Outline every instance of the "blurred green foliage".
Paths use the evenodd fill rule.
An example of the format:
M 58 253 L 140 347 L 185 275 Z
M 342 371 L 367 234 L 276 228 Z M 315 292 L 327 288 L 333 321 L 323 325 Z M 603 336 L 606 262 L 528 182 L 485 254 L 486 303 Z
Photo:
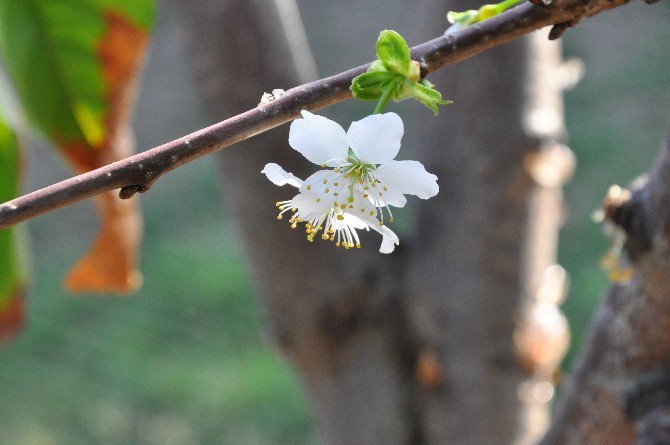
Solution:
M 97 443 L 112 444 L 297 444 L 312 443 L 312 425 L 304 397 L 291 368 L 280 359 L 263 335 L 263 318 L 246 270 L 234 227 L 222 209 L 213 159 L 206 158 L 166 175 L 143 202 L 146 218 L 142 269 L 146 277 L 142 292 L 127 299 L 66 295 L 54 281 L 87 245 L 87 240 L 59 240 L 50 235 L 56 223 L 68 217 L 61 211 L 30 222 L 33 237 L 42 241 L 34 255 L 28 326 L 20 337 L 0 349 L 0 444 L 20 445 Z M 667 5 L 630 5 L 630 18 L 617 11 L 586 21 L 565 33 L 566 54 L 583 58 L 587 69 L 583 82 L 565 98 L 570 144 L 579 159 L 575 179 L 566 187 L 567 222 L 561 236 L 560 259 L 572 278 L 570 295 L 564 306 L 572 327 L 574 344 L 578 346 L 594 307 L 607 285 L 607 276 L 597 266 L 609 243 L 591 217 L 611 183 L 624 184 L 649 167 L 665 134 L 669 118 L 670 90 L 667 77 L 670 35 L 670 15 Z M 636 9 L 654 8 L 638 19 Z
M 19 289 L 24 278 L 19 253 L 19 246 L 15 235 L 16 229 L 0 230 L 0 312 L 5 309 L 11 299 L 18 297 L 20 293 Z M 19 190 L 19 177 L 20 155 L 17 139 L 13 130 L 5 120 L 4 111 L 0 102 L 0 202 L 5 202 L 17 197 Z
M 39 0 L 0 0 L 0 54 L 21 100 L 23 108 L 31 123 L 48 137 L 59 144 L 76 142 L 85 143 L 94 148 L 99 148 L 106 135 L 105 122 L 109 106 L 108 92 L 98 52 L 100 43 L 106 30 L 105 14 L 112 10 L 122 14 L 147 31 L 154 18 L 154 0 L 121 1 L 115 0 L 71 0 L 65 1 Z
M 573 339 L 563 367 L 568 370 L 582 341 L 594 309 L 608 285 L 608 276 L 598 265 L 611 244 L 599 226 L 592 221 L 592 214 L 601 204 L 610 185 L 617 184 L 624 186 L 639 175 L 648 171 L 666 139 L 670 117 L 670 82 L 667 75 L 670 59 L 670 6 L 662 2 L 651 6 L 636 2 L 619 10 L 589 20 L 567 33 L 564 39 L 566 57 L 578 57 L 586 62 L 585 77 L 574 90 L 566 93 L 566 121 L 569 134 L 569 144 L 577 156 L 577 168 L 574 178 L 565 188 L 567 219 L 559 242 L 559 261 L 568 271 L 571 277 L 570 294 L 563 308 L 569 320 Z
M 115 444 L 284 444 L 307 443 L 311 429 L 309 414 L 295 378 L 262 335 L 262 317 L 249 282 L 235 232 L 216 199 L 219 195 L 213 162 L 205 159 L 176 171 L 152 192 L 152 199 L 145 201 L 146 225 L 142 269 L 146 278 L 142 293 L 125 298 L 93 296 L 78 297 L 65 294 L 53 279 L 63 275 L 68 263 L 58 254 L 62 246 L 57 242 L 44 246 L 35 255 L 35 269 L 27 329 L 15 340 L 0 349 L 0 444 L 21 445 L 94 443 Z M 34 237 L 47 236 L 52 222 L 45 218 L 33 221 Z

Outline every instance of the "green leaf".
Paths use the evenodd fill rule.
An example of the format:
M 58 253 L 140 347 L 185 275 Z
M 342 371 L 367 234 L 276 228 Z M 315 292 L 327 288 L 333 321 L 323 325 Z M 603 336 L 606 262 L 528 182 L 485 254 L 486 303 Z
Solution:
M 107 134 L 106 121 L 110 107 L 109 102 L 108 85 L 105 79 L 99 50 L 101 41 L 108 27 L 107 19 L 110 12 L 119 14 L 142 29 L 148 28 L 153 20 L 154 0 L 0 0 L 0 52 L 19 95 L 26 114 L 31 123 L 58 145 L 81 144 L 88 150 L 95 150 L 100 147 Z
M 412 97 L 418 100 L 431 110 L 437 115 L 439 111 L 438 109 L 438 105 L 445 105 L 453 103 L 449 100 L 443 100 L 440 92 L 436 90 L 415 82 L 412 82 L 405 80 L 401 88 L 399 95 L 401 98 Z
M 385 30 L 381 32 L 377 42 L 376 52 L 378 57 L 386 68 L 390 71 L 405 76 L 410 75 L 410 53 L 409 48 L 405 40 L 397 32 L 390 30 Z
M 354 97 L 361 100 L 372 101 L 379 100 L 382 94 L 384 84 L 397 78 L 399 83 L 403 78 L 402 76 L 386 71 L 376 71 L 361 74 L 352 80 L 351 90 Z
M 63 153 L 67 161 L 79 172 L 92 170 L 106 163 L 125 157 L 127 146 L 113 137 L 128 124 L 136 75 L 148 42 L 148 29 L 153 20 L 155 0 L 0 0 L 0 51 L 29 122 L 47 136 Z M 101 230 L 88 254 L 78 261 L 66 280 L 67 288 L 74 291 L 129 292 L 140 284 L 136 267 L 136 251 L 139 245 L 140 221 L 136 206 L 130 208 L 119 200 L 100 198 L 97 208 L 101 215 Z M 136 231 L 124 226 L 131 220 Z M 129 238 L 126 233 L 137 233 Z
M 500 14 L 525 0 L 504 0 L 496 4 L 487 4 L 482 6 L 477 10 L 468 10 L 461 12 L 448 11 L 447 20 L 451 23 L 459 27 L 463 27 L 486 20 Z
M 17 297 L 23 280 L 23 276 L 19 254 L 18 244 L 15 233 L 15 228 L 0 229 L 0 314 L 12 300 Z M 16 137 L 10 126 L 4 120 L 0 113 L 0 202 L 6 202 L 16 197 L 19 192 L 19 172 L 20 168 L 19 149 Z M 4 328 L 0 326 L 0 333 Z M 4 318 L 0 315 L 0 321 Z

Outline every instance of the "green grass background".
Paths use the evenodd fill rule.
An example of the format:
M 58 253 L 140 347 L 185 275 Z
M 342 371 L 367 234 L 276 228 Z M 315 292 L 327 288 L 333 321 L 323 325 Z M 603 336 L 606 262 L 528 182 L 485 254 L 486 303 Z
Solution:
M 67 444 L 90 443 L 115 444 L 293 444 L 314 442 L 310 416 L 296 377 L 263 336 L 263 318 L 247 274 L 234 227 L 223 210 L 213 158 L 207 158 L 167 175 L 142 202 L 146 223 L 141 262 L 146 281 L 140 294 L 127 298 L 72 297 L 62 291 L 56 277 L 61 277 L 87 245 L 95 227 L 87 203 L 34 220 L 29 226 L 32 240 L 32 279 L 27 326 L 20 336 L 0 349 L 0 444 Z M 650 5 L 636 4 L 584 22 L 566 34 L 566 54 L 584 59 L 587 71 L 583 82 L 565 97 L 570 145 L 578 157 L 577 175 L 565 189 L 568 213 L 560 244 L 560 261 L 571 275 L 571 293 L 564 307 L 571 323 L 575 346 L 579 343 L 593 308 L 608 282 L 598 263 L 609 243 L 590 218 L 611 183 L 625 184 L 650 166 L 664 137 L 670 117 L 670 88 L 667 75 L 670 64 L 670 9 L 664 4 Z M 163 141 L 192 130 L 185 122 L 158 115 L 154 122 Z M 53 171 L 53 159 L 45 163 L 41 153 L 28 161 L 47 166 L 33 173 L 35 184 L 45 185 L 65 173 Z M 77 223 L 85 226 L 82 236 L 72 237 Z

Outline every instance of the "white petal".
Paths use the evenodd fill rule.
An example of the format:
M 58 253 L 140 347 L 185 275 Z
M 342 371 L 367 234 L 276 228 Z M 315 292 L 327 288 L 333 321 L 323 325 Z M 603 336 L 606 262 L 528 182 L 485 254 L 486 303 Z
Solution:
M 320 170 L 309 176 L 305 181 L 304 181 L 300 190 L 302 192 L 310 191 L 319 195 L 325 194 L 325 190 L 328 189 L 330 194 L 334 192 L 341 191 L 348 183 L 343 177 L 342 173 L 336 173 L 332 170 Z M 323 183 L 324 179 L 327 183 Z M 337 182 L 337 186 L 333 185 Z M 310 190 L 306 190 L 308 186 Z
M 270 181 L 277 185 L 281 186 L 289 184 L 295 187 L 299 187 L 302 185 L 303 181 L 291 173 L 285 171 L 282 167 L 275 163 L 267 163 L 261 173 L 265 174 Z
M 346 210 L 363 222 L 366 226 L 371 228 L 381 234 L 383 238 L 380 250 L 381 253 L 391 253 L 399 242 L 398 236 L 390 229 L 386 226 L 382 226 L 376 216 L 376 208 L 372 205 L 368 199 L 364 198 L 360 192 L 356 191 L 355 190 L 354 195 L 353 209 Z
M 394 251 L 396 245 L 399 245 L 399 238 L 392 230 L 385 226 L 381 226 L 379 232 L 383 235 L 382 243 L 380 247 L 380 253 L 388 254 Z
M 344 218 L 343 223 L 352 227 L 356 229 L 361 229 L 369 230 L 369 225 L 368 223 L 349 213 L 343 213 Z
M 398 153 L 404 131 L 403 123 L 400 117 L 394 113 L 383 113 L 385 114 L 371 115 L 359 121 L 353 122 L 349 128 L 346 137 L 347 142 L 358 158 L 365 163 L 378 164 L 392 160 Z
M 349 204 L 353 205 L 353 208 L 348 208 L 347 212 L 362 220 L 367 224 L 372 227 L 379 224 L 379 222 L 376 217 L 377 211 L 376 207 L 370 202 L 368 198 L 365 198 L 361 192 L 354 189 L 353 194 L 354 201 Z
M 380 205 L 387 205 L 396 207 L 401 208 L 405 206 L 407 202 L 407 200 L 403 194 L 396 190 L 392 188 L 388 188 L 388 190 L 383 192 L 383 196 L 377 196 Z M 371 194 L 370 199 L 374 198 Z
M 326 202 L 317 195 L 308 191 L 307 193 L 300 193 L 291 200 L 291 206 L 298 209 L 296 213 L 303 220 L 308 221 L 314 218 L 319 217 L 329 210 L 331 203 Z
M 292 148 L 299 152 L 310 161 L 318 165 L 327 164 L 334 167 L 342 162 L 331 162 L 335 159 L 346 159 L 348 152 L 348 147 L 346 139 L 346 133 L 340 125 L 322 116 L 316 115 L 304 110 L 301 113 L 304 118 L 295 120 L 291 123 L 289 135 L 289 143 Z
M 401 193 L 415 195 L 422 199 L 427 199 L 436 195 L 440 188 L 437 184 L 437 176 L 427 172 L 422 164 L 418 161 L 406 160 L 404 161 L 390 161 L 379 166 L 374 173 L 379 180 L 391 190 Z

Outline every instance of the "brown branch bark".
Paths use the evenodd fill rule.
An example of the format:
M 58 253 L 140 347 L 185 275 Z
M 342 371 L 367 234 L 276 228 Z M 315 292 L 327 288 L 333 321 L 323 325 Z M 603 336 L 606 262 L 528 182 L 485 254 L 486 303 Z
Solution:
M 634 271 L 631 281 L 612 284 L 596 314 L 589 337 L 578 361 L 563 398 L 557 408 L 552 427 L 542 442 L 546 445 L 561 444 L 662 444 L 670 441 L 670 189 L 670 139 L 644 185 L 633 188 L 630 195 L 623 193 L 624 199 L 608 200 L 605 209 L 609 220 L 626 232 L 625 254 L 620 260 Z
M 0 205 L 0 230 L 41 214 L 117 188 L 122 198 L 129 198 L 138 192 L 146 192 L 160 176 L 188 162 L 246 139 L 294 119 L 302 109 L 316 110 L 344 100 L 350 97 L 349 86 L 353 77 L 366 70 L 367 64 L 339 74 L 291 89 L 279 99 L 173 141 L 95 170 L 66 180 Z M 530 3 L 523 4 L 496 17 L 468 27 L 456 33 L 431 40 L 412 49 L 412 57 L 421 63 L 424 75 L 450 64 L 463 60 L 545 26 L 553 25 L 563 29 L 576 23 L 583 17 L 593 15 L 601 11 L 625 4 L 630 0 L 556 0 L 551 7 L 537 6 Z

